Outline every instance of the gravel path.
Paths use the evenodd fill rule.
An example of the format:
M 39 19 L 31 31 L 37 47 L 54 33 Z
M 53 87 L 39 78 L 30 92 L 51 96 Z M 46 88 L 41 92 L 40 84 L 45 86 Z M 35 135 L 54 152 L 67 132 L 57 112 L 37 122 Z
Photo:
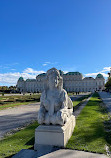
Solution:
M 0 111 L 0 138 L 1 138 L 8 132 L 15 129 L 25 125 L 26 124 L 32 122 L 32 121 L 37 119 L 37 111 L 38 111 L 40 106 L 40 102 L 38 103 L 34 103 L 27 105 L 22 105 L 12 108 L 10 108 L 3 110 Z
M 40 106 L 40 102 L 38 103 L 34 103 L 27 105 L 22 105 L 12 108 L 10 108 L 3 110 L 0 111 L 0 140 L 6 133 L 21 127 L 27 125 L 27 123 L 31 123 L 33 120 L 37 120 L 37 111 L 39 110 Z M 88 95 L 86 93 L 84 94 L 76 95 L 72 96 L 71 100 L 76 100 L 80 97 L 84 95 Z M 77 110 L 79 111 L 74 114 L 77 115 L 79 114 L 81 109 L 85 106 L 86 103 L 80 107 L 81 108 Z
M 110 115 L 111 115 L 111 94 L 107 92 L 99 92 L 99 94 L 103 102 L 106 106 L 108 110 Z

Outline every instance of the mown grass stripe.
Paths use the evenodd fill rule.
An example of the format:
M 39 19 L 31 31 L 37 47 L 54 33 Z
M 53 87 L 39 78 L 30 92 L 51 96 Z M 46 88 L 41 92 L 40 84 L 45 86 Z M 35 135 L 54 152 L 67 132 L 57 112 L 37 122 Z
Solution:
M 88 95 L 86 95 L 81 97 L 74 101 L 73 102 L 73 107 L 75 107 L 79 104 L 80 104 L 89 97 L 92 95 L 90 94 Z
M 101 102 L 101 101 L 99 98 L 99 97 L 98 93 L 95 93 L 91 98 L 87 104 L 81 112 L 76 121 L 76 126 L 74 130 L 73 134 L 70 140 L 69 140 L 67 145 L 66 148 L 72 149 L 83 150 L 93 152 L 102 153 L 106 153 L 105 148 L 105 144 L 107 144 L 109 145 L 106 140 L 105 132 L 104 127 L 104 123 L 103 123 L 106 118 L 107 114 L 104 108 L 100 106 Z
M 15 154 L 20 151 L 20 150 L 25 149 L 33 148 L 34 143 L 35 129 L 39 124 L 36 122 L 34 123 L 31 125 L 30 125 L 24 129 L 10 136 L 5 137 L 3 140 L 0 140 L 0 158 L 9 157 L 7 156 L 11 157 L 11 155 Z

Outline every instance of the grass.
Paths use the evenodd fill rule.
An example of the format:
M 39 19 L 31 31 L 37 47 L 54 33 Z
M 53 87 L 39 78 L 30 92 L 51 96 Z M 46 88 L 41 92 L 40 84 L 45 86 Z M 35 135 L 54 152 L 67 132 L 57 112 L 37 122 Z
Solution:
M 1 96 L 0 99 L 0 110 L 7 109 L 5 108 L 13 107 L 21 105 L 24 105 L 35 102 L 39 102 L 40 100 L 40 94 L 36 94 L 38 95 L 33 95 L 29 96 L 31 95 L 16 96 Z
M 104 124 L 107 125 L 109 125 L 107 112 L 106 109 L 100 104 L 102 103 L 97 93 L 95 93 L 92 97 L 88 103 L 84 108 L 76 120 L 76 126 L 74 130 L 74 132 L 66 147 L 66 148 L 73 149 L 88 151 L 93 152 L 102 153 L 106 153 L 105 148 L 105 144 L 110 145 L 111 145 L 111 135 L 106 133 L 105 131 Z M 3 140 L 0 140 L 0 158 L 11 158 L 11 157 L 22 149 L 27 149 L 32 148 L 33 150 L 34 141 L 35 129 L 38 125 L 38 123 L 36 122 L 24 129 L 10 136 L 5 137 Z
M 20 151 L 22 149 L 26 149 L 33 148 L 34 143 L 35 129 L 39 124 L 37 122 L 33 123 L 32 125 L 30 125 L 24 129 L 10 136 L 5 137 L 3 140 L 0 140 L 0 158 L 10 157 L 11 158 L 12 156 L 13 155 Z
M 33 95 L 29 96 L 31 95 L 26 95 L 18 96 L 20 95 L 15 96 L 11 95 L 13 96 L 0 96 L 0 110 L 7 109 L 5 108 L 10 108 L 11 107 L 12 108 L 16 106 L 22 105 L 26 105 L 31 103 L 40 101 L 40 94 L 38 94 L 34 95 L 36 94 Z M 76 101 L 73 101 L 73 106 L 75 106 L 82 102 L 82 101 L 90 96 L 91 95 L 86 95 L 82 97 L 77 99 Z
M 109 142 L 108 143 L 107 136 L 107 135 L 104 128 L 104 122 L 107 118 L 107 112 L 105 108 L 106 107 L 101 106 L 102 101 L 100 99 L 98 93 L 95 93 L 91 98 L 90 100 L 84 108 L 76 120 L 76 125 L 73 133 L 72 136 L 68 142 L 66 146 L 66 148 L 73 149 L 88 151 L 93 152 L 101 153 L 105 153 L 106 154 L 105 147 L 106 143 L 108 145 L 111 145 L 111 141 Z
M 25 102 L 26 100 L 26 102 L 30 101 L 34 101 L 40 98 L 40 94 L 35 94 L 37 95 L 34 94 L 32 95 L 19 95 L 13 96 L 15 95 L 7 96 L 0 96 L 0 104 L 5 104 L 11 102 Z
M 77 95 L 79 95 L 84 93 L 86 92 L 79 92 L 79 94 L 76 94 L 76 92 L 68 92 L 68 96 Z
M 11 108 L 21 105 L 25 105 L 30 104 L 35 102 L 21 102 L 23 103 L 17 102 L 19 103 L 12 103 L 8 104 L 0 105 L 0 110 L 2 110 L 7 108 Z
M 81 97 L 74 101 L 73 102 L 73 107 L 77 106 L 79 104 L 90 96 L 91 94 L 90 95 L 86 95 Z

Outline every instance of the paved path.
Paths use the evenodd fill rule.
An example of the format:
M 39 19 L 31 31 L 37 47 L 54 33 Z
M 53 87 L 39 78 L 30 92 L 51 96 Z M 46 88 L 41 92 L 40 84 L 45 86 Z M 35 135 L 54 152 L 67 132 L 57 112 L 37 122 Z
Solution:
M 58 150 L 56 151 L 40 157 L 43 158 L 108 158 L 106 155 L 102 154 L 98 154 L 87 152 L 74 150 L 70 150 L 66 149 L 68 150 L 62 149 L 60 150 Z
M 99 94 L 101 98 L 103 101 L 103 102 L 106 106 L 111 116 L 111 93 L 105 92 L 99 92 Z
M 22 150 L 12 157 L 13 158 L 107 158 L 109 157 L 103 154 L 100 154 L 87 152 L 75 150 L 64 149 L 60 149 L 55 151 L 50 151 L 49 153 L 45 152 L 45 154 L 41 152 L 40 153 L 37 151 L 24 149 Z M 45 148 L 44 149 L 45 151 Z
M 31 103 L 33 104 L 26 105 L 22 105 L 12 108 L 10 108 L 3 110 L 0 111 L 0 138 L 1 138 L 8 132 L 19 127 L 23 126 L 28 123 L 29 123 L 33 120 L 36 120 L 37 118 L 37 112 L 40 106 L 40 103 Z
M 40 106 L 40 101 L 39 103 L 35 103 L 27 105 L 22 105 L 12 108 L 10 108 L 3 110 L 0 111 L 0 138 L 2 138 L 6 133 L 11 131 L 12 130 L 16 129 L 25 125 L 28 123 L 32 122 L 33 120 L 37 120 L 37 111 L 39 110 Z M 73 100 L 75 100 L 80 97 L 84 95 L 87 95 L 87 93 L 84 94 L 75 96 L 73 96 Z

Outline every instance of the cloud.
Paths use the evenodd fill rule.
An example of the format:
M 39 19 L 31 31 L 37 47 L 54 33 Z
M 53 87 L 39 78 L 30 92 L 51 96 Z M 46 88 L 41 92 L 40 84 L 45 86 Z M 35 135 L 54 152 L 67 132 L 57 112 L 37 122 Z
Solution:
M 70 71 L 64 70 L 64 72 L 63 70 L 64 74 L 68 73 Z
M 106 72 L 110 71 L 110 69 L 111 67 L 104 67 L 102 71 L 100 72 Z
M 50 62 L 45 62 L 45 63 L 41 65 L 46 66 L 52 63 Z
M 50 62 L 45 62 L 41 65 L 46 66 L 50 64 L 52 63 Z
M 9 66 L 18 65 L 20 63 L 14 62 L 16 63 L 6 64 L 5 65 Z
M 49 64 L 43 64 L 43 66 L 47 66 Z
M 41 65 L 45 66 L 50 65 L 54 65 L 58 63 L 59 62 L 45 62 Z
M 4 73 L 0 73 L 0 84 L 5 85 L 16 85 L 17 83 L 17 81 L 21 75 L 24 79 L 31 78 L 29 79 L 34 79 L 37 77 L 35 76 L 41 73 L 44 73 L 44 71 L 37 71 L 31 68 L 26 68 L 28 69 L 23 70 L 23 72 L 19 73 L 21 72 L 14 72 Z
M 86 77 L 92 76 L 90 77 L 96 77 L 97 75 L 97 74 L 101 73 L 104 77 L 108 77 L 108 75 L 104 73 L 99 72 L 97 73 L 91 73 L 85 74 L 85 78 Z
M 28 68 L 24 70 L 23 73 L 33 74 L 37 74 L 44 73 L 44 71 L 37 71 L 31 68 Z
M 5 84 L 12 84 L 12 85 L 16 84 L 17 79 L 22 75 L 18 72 L 14 73 L 9 72 L 11 73 L 8 73 L 0 74 L 0 83 Z
M 18 65 L 19 63 L 3 64 L 3 65 L 0 65 L 0 69 L 2 70 L 2 69 L 9 69 L 9 70 L 15 69 L 15 66 Z M 14 68 L 13 68 L 14 67 Z M 12 68 L 12 69 L 11 69 Z
M 95 73 L 91 73 L 85 74 L 86 77 L 91 76 L 92 77 L 96 77 L 97 75 L 97 74 L 101 73 L 106 79 L 108 76 L 108 74 L 107 74 L 110 70 L 111 67 L 104 67 L 103 70 L 99 71 Z
M 0 84 L 3 85 L 8 85 L 8 86 L 12 85 L 16 85 L 17 83 L 18 78 L 21 76 L 25 79 L 31 78 L 29 79 L 35 79 L 38 74 L 46 72 L 41 70 L 39 71 L 35 70 L 32 68 L 26 68 L 26 69 L 21 72 L 22 73 L 18 72 L 12 72 L 4 73 L 0 73 Z M 89 76 L 96 77 L 98 73 L 101 73 L 106 79 L 108 76 L 107 72 L 109 72 L 110 68 L 111 67 L 104 67 L 101 71 L 93 73 L 88 73 L 84 75 L 85 77 Z M 66 73 L 69 71 L 64 71 L 64 73 Z
M 1 64 L 0 69 L 9 69 L 11 67 L 7 66 L 2 66 Z

